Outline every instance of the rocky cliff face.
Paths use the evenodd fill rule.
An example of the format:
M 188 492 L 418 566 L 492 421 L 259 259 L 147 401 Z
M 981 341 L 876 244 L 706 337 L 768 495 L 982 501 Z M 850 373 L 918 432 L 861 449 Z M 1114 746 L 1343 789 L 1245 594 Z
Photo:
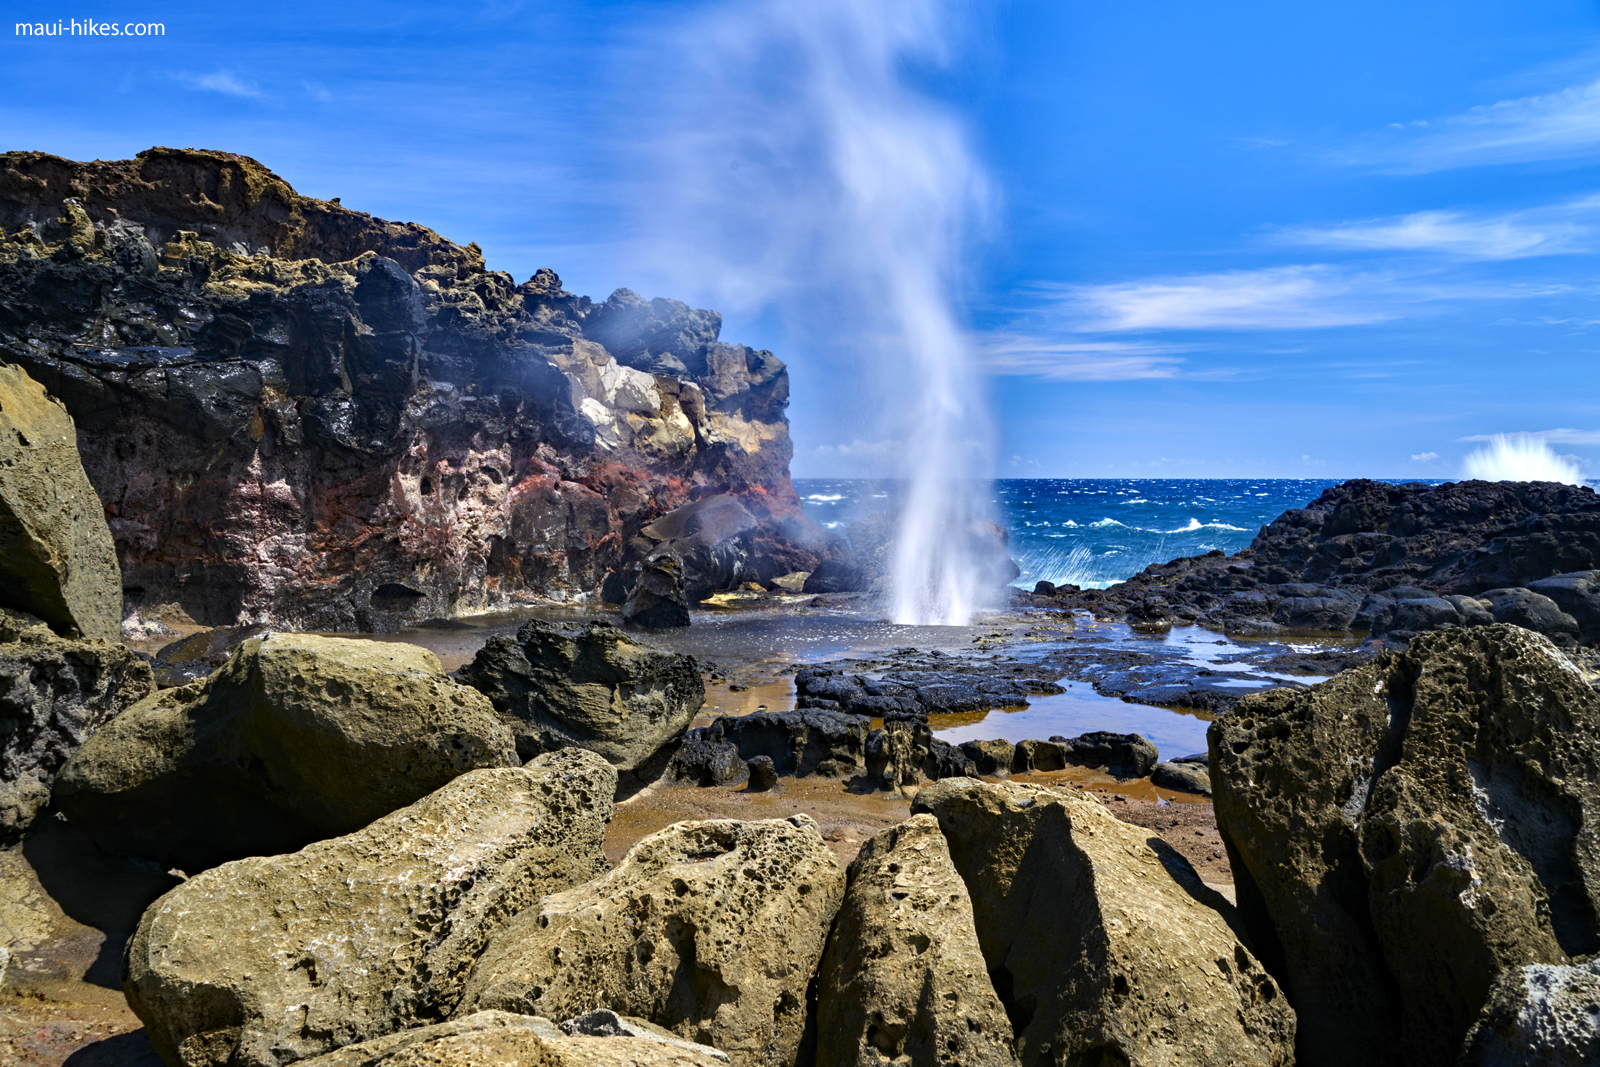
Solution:
M 602 304 L 568 293 L 549 269 L 522 283 L 486 268 L 477 245 L 459 246 L 416 224 L 388 222 L 299 194 L 256 161 L 230 153 L 154 148 L 129 161 L 78 163 L 36 152 L 0 156 L 0 360 L 21 366 L 65 404 L 76 423 L 85 471 L 105 506 L 120 560 L 128 611 L 176 605 L 205 625 L 266 621 L 293 628 L 382 630 L 431 616 L 595 593 L 654 548 L 641 529 L 675 508 L 711 495 L 732 495 L 758 523 L 733 581 L 764 580 L 815 565 L 819 543 L 788 478 L 787 369 L 771 353 L 719 342 L 720 315 L 620 289 Z

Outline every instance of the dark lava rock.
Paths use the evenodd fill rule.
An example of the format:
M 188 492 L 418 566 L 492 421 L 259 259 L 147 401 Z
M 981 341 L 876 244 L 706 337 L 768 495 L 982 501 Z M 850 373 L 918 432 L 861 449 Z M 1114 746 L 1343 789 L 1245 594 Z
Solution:
M 766 755 L 756 755 L 749 760 L 749 783 L 746 791 L 756 792 L 772 790 L 778 783 L 778 774 L 772 758 Z
M 622 607 L 621 614 L 626 622 L 651 629 L 665 629 L 689 626 L 691 622 L 682 565 L 670 552 L 649 557 L 642 566 L 637 578 Z
M 1060 685 L 1037 678 L 1017 678 L 962 671 L 936 670 L 894 670 L 877 677 L 826 667 L 810 667 L 796 673 L 797 708 L 813 707 L 887 720 L 925 720 L 929 715 L 979 711 L 1008 707 L 1027 707 L 1029 694 L 1062 693 Z
M 1149 566 L 1144 572 L 1106 590 L 1083 590 L 1034 601 L 1090 609 L 1100 617 L 1148 623 L 1165 611 L 1173 623 L 1196 623 L 1243 634 L 1266 634 L 1288 629 L 1393 631 L 1401 642 L 1415 633 L 1450 627 L 1485 625 L 1489 620 L 1477 606 L 1452 599 L 1561 578 L 1562 595 L 1593 622 L 1579 624 L 1578 638 L 1587 645 L 1600 641 L 1600 613 L 1589 615 L 1594 579 L 1584 577 L 1600 566 L 1600 497 L 1591 489 L 1560 484 L 1467 481 L 1433 487 L 1354 480 L 1329 489 L 1305 508 L 1289 510 L 1262 529 L 1247 549 L 1229 558 L 1219 551 Z M 1557 619 L 1551 637 L 1572 633 L 1567 622 Z
M 1490 604 L 1489 612 L 1495 621 L 1517 625 L 1545 635 L 1561 646 L 1571 647 L 1576 645 L 1580 629 L 1576 619 L 1562 611 L 1554 600 L 1529 588 L 1505 588 L 1486 591 L 1480 598 Z M 1416 630 L 1424 627 L 1409 627 Z
M 1212 794 L 1209 772 L 1203 764 L 1188 762 L 1164 762 L 1155 764 L 1150 776 L 1153 785 L 1175 790 L 1208 796 Z
M 753 540 L 760 523 L 736 498 L 726 495 L 712 495 L 675 509 L 643 528 L 642 535 L 656 543 L 652 558 L 664 552 L 672 555 L 681 566 L 681 595 L 690 603 L 699 603 L 716 591 L 732 589 L 761 577 L 753 562 Z M 626 606 L 623 615 L 632 619 Z
M 268 634 L 272 629 L 262 623 L 243 626 L 219 628 L 198 632 L 162 647 L 151 664 L 156 684 L 162 688 L 172 688 L 205 678 L 225 664 L 234 651 L 245 641 Z
M 1051 737 L 1050 742 L 1058 746 L 1066 763 L 1105 768 L 1111 775 L 1120 779 L 1142 778 L 1149 775 L 1158 760 L 1158 751 L 1150 741 L 1135 733 L 1124 734 L 1106 731 L 1095 731 L 1073 738 Z
M 1485 1007 L 1468 1038 L 1460 1067 L 1589 1067 L 1600 1062 L 1600 961 L 1577 965 L 1532 964 L 1506 970 L 1494 984 Z
M 515 733 L 518 753 L 521 759 L 571 746 L 595 751 L 621 770 L 633 770 L 683 733 L 704 702 L 704 684 L 694 657 L 652 649 L 632 641 L 618 628 L 602 621 L 562 626 L 530 619 L 514 635 L 490 638 L 472 661 L 454 673 L 457 680 L 485 694 Z
M 861 568 L 854 564 L 836 559 L 822 561 L 808 576 L 802 588 L 803 593 L 812 595 L 862 592 L 868 588 L 869 580 Z
M 790 712 L 760 712 L 743 716 L 721 716 L 704 729 L 706 739 L 731 742 L 745 761 L 764 755 L 771 759 L 778 773 L 789 776 L 851 777 L 866 770 L 867 724 L 860 718 L 826 710 L 807 709 Z
M 673 781 L 691 783 L 698 786 L 735 786 L 747 780 L 750 773 L 747 763 L 739 755 L 737 748 L 731 742 L 706 739 L 706 727 L 689 730 L 669 763 L 667 777 Z
M 1404 653 L 1390 653 L 1306 691 L 1282 690 L 1250 697 L 1207 731 L 1218 824 L 1234 870 L 1240 914 L 1299 1014 L 1298 1061 L 1311 1067 L 1350 1063 L 1452 1065 L 1498 974 L 1530 964 L 1559 964 L 1600 947 L 1600 698 L 1548 640 L 1519 627 L 1496 625 L 1419 635 Z

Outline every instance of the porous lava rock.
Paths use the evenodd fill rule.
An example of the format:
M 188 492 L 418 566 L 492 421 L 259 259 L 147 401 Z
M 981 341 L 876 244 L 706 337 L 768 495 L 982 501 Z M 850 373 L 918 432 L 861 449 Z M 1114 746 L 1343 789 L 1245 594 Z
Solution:
M 1053 736 L 1048 740 L 1058 746 L 1065 762 L 1079 765 L 1104 768 L 1109 774 L 1120 779 L 1142 778 L 1148 776 L 1158 761 L 1158 749 L 1141 735 L 1134 733 L 1120 733 L 1109 731 L 1094 731 L 1072 738 Z
M 49 800 L 50 788 L 58 771 L 97 728 L 155 690 L 150 668 L 138 655 L 120 644 L 60 638 L 39 619 L 0 607 L 0 844 L 9 844 L 30 825 Z
M 754 822 L 720 821 L 679 823 L 642 840 L 604 878 L 548 897 L 519 914 L 495 935 L 471 974 L 459 1014 L 488 1009 L 528 1011 L 563 1019 L 599 1007 L 638 1017 L 726 1053 L 735 1067 L 795 1064 L 808 1017 L 807 988 L 823 954 L 828 932 L 843 895 L 845 878 L 814 821 L 804 814 L 786 819 Z
M 1011 1024 L 990 982 L 974 926 L 971 899 L 953 863 L 936 818 L 921 813 L 870 838 L 848 869 L 848 888 L 823 960 L 818 988 L 818 1062 L 845 1067 L 875 1067 L 886 1062 L 965 1067 L 1016 1067 Z
M 1212 792 L 1208 768 L 1201 764 L 1178 762 L 1162 762 L 1156 764 L 1151 773 L 1151 780 L 1153 785 L 1177 791 L 1187 792 L 1210 796 Z
M 689 626 L 691 622 L 682 563 L 669 552 L 654 554 L 644 560 L 620 609 L 625 622 L 648 629 L 669 629 Z
M 704 702 L 704 684 L 694 657 L 643 646 L 607 622 L 564 625 L 531 620 L 520 627 L 514 637 L 494 637 L 454 676 L 485 695 L 515 733 L 517 753 L 523 758 L 573 745 L 597 752 L 620 769 L 633 770 L 685 730 Z
M 867 721 L 860 718 L 835 712 L 806 709 L 789 712 L 760 712 L 739 716 L 722 716 L 715 719 L 696 736 L 715 742 L 726 741 L 736 748 L 740 757 L 747 761 L 763 755 L 771 759 L 777 773 L 788 776 L 850 777 L 866 771 Z
M 685 782 L 700 786 L 736 786 L 749 779 L 749 766 L 731 742 L 706 740 L 703 727 L 688 731 L 668 765 L 667 778 L 675 782 Z
M 1600 961 L 1577 965 L 1530 964 L 1504 971 L 1492 988 L 1483 1010 L 1468 1037 L 1460 1067 L 1585 1067 L 1600 1061 Z
M 274 1067 L 447 1018 L 459 1002 L 472 963 L 506 920 L 543 896 L 584 882 L 606 869 L 602 845 L 616 781 L 615 770 L 591 753 L 573 750 L 540 756 L 525 767 L 476 770 L 355 833 L 317 843 L 291 855 L 252 858 L 224 864 L 189 879 L 148 908 L 127 950 L 123 988 L 158 1050 L 170 1064 Z
M 392 222 L 300 194 L 257 161 L 228 152 L 157 147 L 128 160 L 77 162 L 38 152 L 0 153 L 0 359 L 23 368 L 72 414 L 85 471 L 108 516 L 129 606 L 146 617 L 179 610 L 209 628 L 257 622 L 310 631 L 394 630 L 419 620 L 595 593 L 651 550 L 642 528 L 703 497 L 730 497 L 756 521 L 746 569 L 764 576 L 814 569 L 828 543 L 807 519 L 789 478 L 788 371 L 772 353 L 719 341 L 717 313 L 659 299 L 644 316 L 623 290 L 600 305 L 564 290 L 556 273 L 543 268 L 523 283 L 487 267 L 477 244 L 458 245 L 415 223 Z
M 172 688 L 205 678 L 224 665 L 245 640 L 267 636 L 273 630 L 264 624 L 252 624 L 243 626 L 218 628 L 200 631 L 163 646 L 156 655 L 151 665 L 157 684 L 163 688 Z
M 76 428 L 66 409 L 20 367 L 0 363 L 0 605 L 39 617 L 61 636 L 115 642 L 121 641 L 122 583 L 116 553 L 103 509 L 80 460 Z
M 1180 855 L 1148 831 L 1119 821 L 1097 802 L 1073 792 L 1008 782 L 947 779 L 922 788 L 911 811 L 935 815 L 971 897 L 978 941 L 994 987 L 1012 1022 L 1019 1062 L 1227 1065 L 1262 1064 L 1286 1067 L 1294 1062 L 1295 1014 L 1277 984 L 1231 929 L 1218 907 L 1227 907 Z
M 1267 951 L 1302 1019 L 1301 1062 L 1312 1065 L 1350 1062 L 1452 1064 L 1495 979 L 1504 970 L 1531 964 L 1559 964 L 1600 947 L 1596 902 L 1600 896 L 1600 698 L 1549 640 L 1516 626 L 1496 625 L 1417 636 L 1405 653 L 1392 653 L 1308 690 L 1281 690 L 1250 697 L 1207 731 L 1218 824 L 1234 870 L 1241 915 Z
M 1328 489 L 1304 508 L 1291 509 L 1261 529 L 1246 549 L 1230 557 L 1218 550 L 1147 567 L 1145 571 L 1105 590 L 1056 589 L 1054 596 L 1037 595 L 1037 603 L 1089 609 L 1104 618 L 1192 623 L 1243 634 L 1299 630 L 1370 631 L 1402 644 L 1416 632 L 1503 622 L 1475 599 L 1493 590 L 1530 587 L 1559 578 L 1562 598 L 1586 618 L 1575 633 L 1586 646 L 1600 642 L 1600 602 L 1594 601 L 1592 573 L 1600 566 L 1600 497 L 1591 488 L 1557 483 L 1466 481 L 1435 486 L 1353 480 Z M 1548 636 L 1570 633 L 1571 613 L 1568 622 L 1549 616 L 1559 627 Z
M 152 859 L 192 873 L 228 860 L 293 851 L 315 840 L 352 832 L 476 768 L 518 765 L 512 734 L 484 695 L 450 681 L 431 651 L 397 643 L 278 633 L 245 642 L 223 668 L 204 681 L 150 695 L 101 726 L 60 772 L 53 794 L 60 811 L 110 852 Z

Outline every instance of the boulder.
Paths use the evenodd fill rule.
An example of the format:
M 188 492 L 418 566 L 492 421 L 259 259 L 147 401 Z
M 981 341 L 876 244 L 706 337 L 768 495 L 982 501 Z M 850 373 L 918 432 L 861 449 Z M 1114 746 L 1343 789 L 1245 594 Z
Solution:
M 1502 588 L 1481 593 L 1481 599 L 1488 602 L 1495 621 L 1519 626 L 1543 634 L 1559 644 L 1570 646 L 1575 644 L 1580 629 L 1576 619 L 1562 611 L 1554 600 L 1529 588 Z
M 1600 1062 L 1600 961 L 1579 965 L 1532 964 L 1506 970 L 1495 983 L 1482 1012 L 1468 1036 L 1460 1067 L 1587 1067 Z
M 123 988 L 161 1055 L 172 1064 L 275 1067 L 400 1030 L 443 1021 L 459 1003 L 470 966 L 504 922 L 545 895 L 582 883 L 605 870 L 603 841 L 616 779 L 615 770 L 591 753 L 573 750 L 540 756 L 525 767 L 476 770 L 355 833 L 315 844 L 290 855 L 237 860 L 190 878 L 147 909 L 127 950 Z
M 1230 928 L 1219 908 L 1227 907 L 1181 856 L 1149 831 L 1117 820 L 1098 802 L 1073 792 L 1017 783 L 951 779 L 922 788 L 911 810 L 935 815 L 972 900 L 977 937 L 993 985 L 1011 1020 L 1020 1063 L 1288 1065 L 1294 1062 L 1295 1014 L 1277 984 Z
M 408 644 L 277 633 L 245 642 L 223 668 L 204 681 L 152 694 L 103 725 L 61 770 L 53 795 L 62 812 L 110 852 L 143 857 L 193 873 L 228 860 L 293 851 L 315 840 L 352 832 L 475 768 L 518 765 L 512 736 L 484 695 L 450 681 L 431 652 Z
M 728 1058 L 714 1049 L 673 1038 L 635 1020 L 619 1018 L 619 1034 L 569 1034 L 545 1018 L 487 1010 L 459 1019 L 375 1038 L 300 1062 L 306 1067 L 554 1067 L 711 1067 L 726 1063 Z
M 621 613 L 626 622 L 649 629 L 668 629 L 691 625 L 682 565 L 670 552 L 654 554 L 646 559 L 622 606 Z
M 155 688 L 148 665 L 136 654 L 120 644 L 60 638 L 38 619 L 0 607 L 0 745 L 0 844 L 9 844 L 28 827 L 49 801 L 50 788 L 60 768 L 100 725 L 148 695 Z
M 1563 613 L 1573 618 L 1579 625 L 1583 642 L 1592 645 L 1600 640 L 1600 571 L 1590 570 L 1570 573 L 1528 582 L 1528 589 L 1553 601 Z
M 726 1053 L 735 1067 L 795 1064 L 808 1016 L 807 990 L 844 891 L 844 876 L 811 817 L 797 814 L 788 819 L 757 822 L 718 821 L 679 823 L 640 841 L 611 872 L 596 881 L 550 896 L 517 915 L 493 938 L 471 974 L 458 1015 L 486 1009 L 530 1011 L 562 1019 L 599 1007 L 638 1017 Z
M 741 716 L 721 716 L 705 728 L 707 739 L 732 743 L 745 761 L 764 754 L 770 758 L 779 774 L 800 777 L 816 774 L 829 777 L 849 777 L 866 771 L 867 721 L 860 718 L 836 712 L 806 709 L 792 712 L 762 712 Z
M 736 786 L 748 780 L 750 772 L 748 764 L 740 756 L 736 747 L 731 742 L 707 740 L 704 728 L 695 728 L 687 733 L 669 763 L 666 777 L 675 782 L 688 782 L 698 786 Z
M 75 425 L 63 405 L 19 367 L 0 363 L 0 579 L 0 605 L 37 616 L 61 636 L 120 643 L 122 608 L 121 574 L 103 505 L 85 474 L 78 450 Z
M 801 591 L 809 595 L 864 592 L 870 587 L 871 580 L 862 568 L 847 560 L 833 559 L 823 559 L 807 577 Z
M 1210 796 L 1212 791 L 1208 769 L 1203 764 L 1176 762 L 1163 762 L 1155 765 L 1151 773 L 1151 780 L 1153 785 L 1177 791 L 1187 792 Z
M 1067 763 L 1063 746 L 1055 742 L 1030 739 L 1018 743 L 1015 748 L 1013 768 L 1014 773 L 1029 771 L 1048 771 L 1064 769 Z
M 1015 747 L 1011 742 L 1003 740 L 969 741 L 959 745 L 960 750 L 972 763 L 979 775 L 988 776 L 1008 777 L 1011 772 L 1015 756 Z
M 162 646 L 151 665 L 158 687 L 172 688 L 204 679 L 224 665 L 244 641 L 265 636 L 273 631 L 266 624 L 250 624 L 241 626 L 216 628 L 201 631 Z
M 770 757 L 765 755 L 757 755 L 748 760 L 749 774 L 747 792 L 762 792 L 769 791 L 778 785 L 778 773 L 775 765 Z
M 846 1067 L 877 1067 L 882 1063 L 951 1064 L 963 1067 L 1016 1067 L 1011 1023 L 990 982 L 975 930 L 970 896 L 954 866 L 936 818 L 922 813 L 869 839 L 849 868 L 847 889 L 819 974 L 817 1063 Z
M 1105 768 L 1109 774 L 1120 779 L 1142 778 L 1150 774 L 1158 759 L 1158 751 L 1152 743 L 1136 733 L 1123 734 L 1107 731 L 1095 731 L 1072 738 L 1054 736 L 1049 740 L 1059 747 L 1065 762 L 1085 766 Z
M 715 592 L 736 588 L 743 582 L 758 579 L 752 564 L 752 539 L 760 523 L 734 496 L 714 495 L 699 499 L 667 513 L 644 527 L 641 534 L 657 544 L 656 552 L 668 552 L 681 563 L 683 593 L 689 603 L 699 603 Z
M 1268 951 L 1301 1018 L 1300 1060 L 1309 1065 L 1357 1062 L 1451 1064 L 1499 972 L 1532 963 L 1557 963 L 1600 947 L 1596 918 L 1600 886 L 1600 699 L 1549 640 L 1518 627 L 1498 624 L 1420 635 L 1404 653 L 1392 653 L 1308 690 L 1277 690 L 1247 698 L 1207 731 L 1218 824 L 1232 861 L 1242 918 Z
M 653 649 L 630 640 L 620 629 L 601 621 L 564 626 L 531 619 L 511 637 L 490 638 L 472 661 L 455 673 L 459 680 L 485 694 L 516 735 L 517 753 L 523 758 L 573 745 L 597 752 L 621 770 L 633 770 L 684 731 L 704 701 L 704 684 L 694 657 Z

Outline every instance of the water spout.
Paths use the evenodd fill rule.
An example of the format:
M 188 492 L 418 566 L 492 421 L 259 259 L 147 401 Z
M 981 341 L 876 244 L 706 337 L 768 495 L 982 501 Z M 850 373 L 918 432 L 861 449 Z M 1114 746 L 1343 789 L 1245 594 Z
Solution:
M 1539 436 L 1526 434 L 1501 434 L 1492 436 L 1484 447 L 1476 450 L 1466 457 L 1463 467 L 1463 477 L 1490 481 L 1549 481 L 1583 485 L 1584 481 L 1576 463 L 1559 455 Z

